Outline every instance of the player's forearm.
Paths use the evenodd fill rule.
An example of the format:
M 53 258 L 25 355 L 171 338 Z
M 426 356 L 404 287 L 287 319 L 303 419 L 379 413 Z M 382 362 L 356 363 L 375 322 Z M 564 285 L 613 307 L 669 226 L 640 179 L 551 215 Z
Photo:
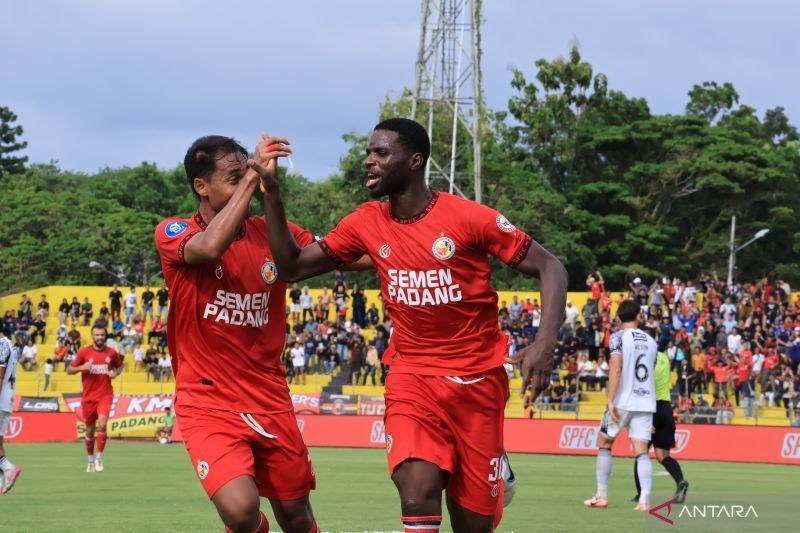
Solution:
M 83 371 L 79 367 L 75 367 L 69 364 L 66 368 L 66 373 L 69 375 L 77 374 Z
M 299 270 L 299 258 L 301 250 L 291 232 L 288 223 L 283 202 L 279 190 L 264 194 L 264 203 L 266 226 L 271 250 L 278 269 L 278 274 L 281 279 L 295 281 Z
M 568 280 L 567 273 L 562 263 L 554 256 L 548 254 L 548 258 L 543 263 L 539 271 L 539 277 L 541 281 L 542 313 L 537 337 L 542 336 L 545 341 L 555 343 L 557 339 L 558 331 L 564 320 Z
M 609 402 L 613 402 L 616 395 L 617 390 L 619 383 L 621 373 L 621 369 L 617 367 L 613 367 L 609 369 L 607 389 L 607 396 Z
M 250 169 L 241 180 L 234 193 L 227 204 L 208 224 L 206 230 L 190 241 L 186 249 L 186 257 L 189 262 L 200 262 L 219 259 L 229 247 L 238 233 L 247 214 L 250 200 L 259 182 L 259 176 Z M 192 246 L 192 241 L 196 241 L 196 245 Z

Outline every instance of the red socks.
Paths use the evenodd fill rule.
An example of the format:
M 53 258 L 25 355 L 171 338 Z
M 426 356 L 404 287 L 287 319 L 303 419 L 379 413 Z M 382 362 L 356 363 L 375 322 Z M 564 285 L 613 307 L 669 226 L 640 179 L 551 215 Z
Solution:
M 85 443 L 86 447 L 87 455 L 92 456 L 94 455 L 95 443 L 95 439 L 93 438 L 85 437 Z
M 107 433 L 99 431 L 98 430 L 96 440 L 97 438 L 97 449 L 98 453 L 103 453 L 106 444 L 107 438 Z
M 321 530 L 317 524 L 316 520 L 314 519 L 309 530 L 309 533 L 321 533 Z
M 402 519 L 405 533 L 439 533 L 439 528 L 441 524 L 442 516 L 416 516 L 408 517 L 404 516 Z

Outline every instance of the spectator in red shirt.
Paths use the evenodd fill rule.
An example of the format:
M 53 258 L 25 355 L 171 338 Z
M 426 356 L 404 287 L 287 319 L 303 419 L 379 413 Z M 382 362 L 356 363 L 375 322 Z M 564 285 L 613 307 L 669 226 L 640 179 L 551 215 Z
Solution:
M 728 371 L 728 365 L 722 360 L 718 360 L 713 369 L 715 389 L 714 390 L 714 395 L 717 396 L 727 397 Z

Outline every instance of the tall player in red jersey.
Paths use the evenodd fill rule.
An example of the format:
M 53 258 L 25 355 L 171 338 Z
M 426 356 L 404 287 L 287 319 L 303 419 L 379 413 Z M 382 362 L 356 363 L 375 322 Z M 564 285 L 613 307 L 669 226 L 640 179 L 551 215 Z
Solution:
M 85 441 L 88 458 L 87 472 L 104 471 L 103 454 L 107 439 L 107 423 L 113 400 L 114 393 L 111 381 L 123 371 L 123 363 L 116 350 L 106 346 L 107 330 L 103 327 L 95 325 L 91 328 L 92 344 L 81 349 L 66 370 L 68 374 L 82 373 L 82 387 L 81 410 L 84 422 L 86 426 Z M 95 455 L 95 433 L 96 435 L 97 452 Z
M 525 383 L 533 385 L 535 394 L 547 386 L 553 363 L 553 352 L 565 305 L 567 277 L 561 262 L 494 209 L 441 192 L 431 191 L 425 183 L 424 171 L 431 147 L 426 130 L 415 121 L 394 118 L 378 124 L 369 139 L 365 163 L 368 188 L 373 199 L 388 195 L 389 201 L 363 203 L 323 239 L 301 250 L 286 223 L 278 182 L 265 172 L 265 206 L 269 237 L 280 275 L 291 282 L 327 272 L 366 254 L 370 256 L 381 281 L 382 296 L 395 328 L 384 362 L 389 358 L 391 370 L 386 381 L 386 441 L 390 474 L 399 491 L 403 521 L 407 532 L 434 532 L 440 530 L 442 490 L 446 490 L 452 527 L 456 531 L 491 531 L 502 515 L 503 489 L 503 416 L 509 389 L 503 366 L 508 343 L 498 326 L 497 295 L 491 285 L 489 255 L 526 274 L 541 278 L 544 309 L 536 342 L 522 353 L 526 366 Z M 257 160 L 250 166 L 263 173 Z
M 167 327 L 169 348 L 175 370 L 178 423 L 200 482 L 230 532 L 269 532 L 268 520 L 260 510 L 260 496 L 268 497 L 282 531 L 304 533 L 319 531 L 308 498 L 316 483 L 310 456 L 299 431 L 280 358 L 285 340 L 285 283 L 278 279 L 263 217 L 247 217 L 248 206 L 260 183 L 259 175 L 246 167 L 248 152 L 231 138 L 210 135 L 196 140 L 186 154 L 184 164 L 189 183 L 199 202 L 199 209 L 190 219 L 168 218 L 155 227 L 155 242 L 161 258 L 166 283 L 170 288 L 171 304 Z M 257 147 L 260 159 L 275 173 L 277 168 L 275 158 L 290 154 L 288 147 L 269 148 L 285 139 L 264 137 Z M 284 220 L 294 239 L 302 246 L 312 243 L 314 235 Z

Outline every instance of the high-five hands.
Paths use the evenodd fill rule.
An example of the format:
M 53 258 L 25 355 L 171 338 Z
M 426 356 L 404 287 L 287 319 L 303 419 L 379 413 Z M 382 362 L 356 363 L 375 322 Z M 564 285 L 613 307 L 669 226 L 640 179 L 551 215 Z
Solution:
M 247 163 L 249 168 L 256 172 L 261 177 L 261 182 L 260 187 L 262 192 L 267 194 L 277 190 L 279 185 L 277 166 L 277 159 L 280 157 L 287 157 L 291 155 L 292 151 L 289 146 L 290 142 L 286 138 L 278 136 L 271 137 L 265 132 L 261 132 L 261 138 L 256 147 L 253 158 L 249 159 Z

